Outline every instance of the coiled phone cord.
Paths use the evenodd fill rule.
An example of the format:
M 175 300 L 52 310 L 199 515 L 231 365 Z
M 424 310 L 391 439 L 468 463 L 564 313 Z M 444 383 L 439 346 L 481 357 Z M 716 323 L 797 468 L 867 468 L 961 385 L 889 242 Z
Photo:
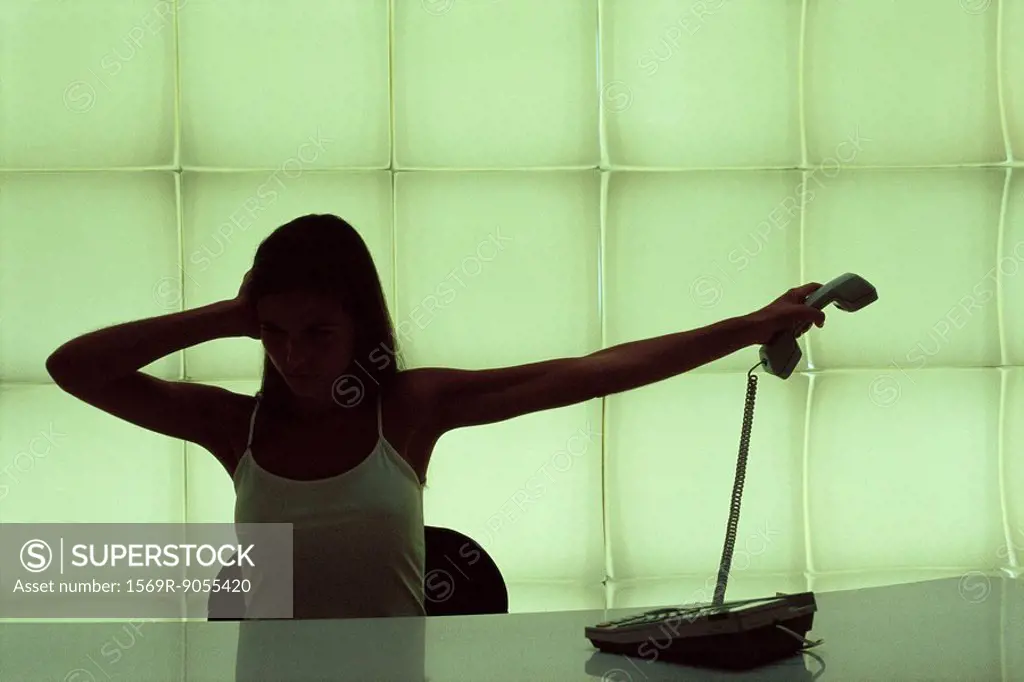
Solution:
M 728 522 L 726 540 L 720 565 L 713 601 L 714 607 L 723 605 L 732 560 L 738 525 L 752 425 L 758 378 L 753 372 L 763 364 L 759 362 L 748 371 L 747 380 L 747 387 L 736 472 Z

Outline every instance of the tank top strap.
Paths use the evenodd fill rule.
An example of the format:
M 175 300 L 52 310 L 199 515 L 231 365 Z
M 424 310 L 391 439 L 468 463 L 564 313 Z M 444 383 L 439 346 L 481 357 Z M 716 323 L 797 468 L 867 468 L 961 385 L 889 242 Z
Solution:
M 246 447 L 246 451 L 251 447 L 254 431 L 255 418 L 258 410 L 262 395 L 262 392 L 257 392 L 255 396 L 256 401 L 250 419 L 249 432 Z
M 380 439 L 384 438 L 383 434 L 382 425 L 382 395 L 379 390 L 376 397 L 377 407 L 377 417 L 378 435 Z

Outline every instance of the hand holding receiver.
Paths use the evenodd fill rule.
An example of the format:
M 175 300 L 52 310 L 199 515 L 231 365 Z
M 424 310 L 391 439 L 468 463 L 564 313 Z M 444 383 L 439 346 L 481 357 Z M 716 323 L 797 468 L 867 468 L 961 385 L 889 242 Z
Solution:
M 818 309 L 808 306 L 805 301 L 811 295 L 823 286 L 818 283 L 811 283 L 791 289 L 771 303 L 748 317 L 753 323 L 756 331 L 755 342 L 764 344 L 777 337 L 780 332 L 807 329 L 813 324 L 822 327 L 825 321 L 825 314 Z
M 760 359 L 767 372 L 785 380 L 789 377 L 803 355 L 795 340 L 810 328 L 812 322 L 822 327 L 825 319 L 822 311 L 829 303 L 834 303 L 838 309 L 854 313 L 878 299 L 875 287 L 857 274 L 845 273 L 824 285 L 810 284 L 793 289 L 758 313 L 775 324 L 774 333 L 760 349 Z M 766 329 L 772 329 L 772 325 L 766 323 Z

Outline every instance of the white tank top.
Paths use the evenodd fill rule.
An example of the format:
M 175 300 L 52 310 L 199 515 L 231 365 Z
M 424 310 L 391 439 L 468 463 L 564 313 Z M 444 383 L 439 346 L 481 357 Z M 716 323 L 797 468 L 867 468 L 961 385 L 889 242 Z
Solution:
M 380 398 L 377 402 L 378 441 L 370 455 L 350 471 L 331 477 L 306 481 L 283 478 L 260 467 L 252 456 L 252 437 L 261 395 L 257 392 L 246 449 L 233 475 L 236 497 L 234 523 L 293 523 L 293 618 L 329 618 L 423 616 L 425 558 L 422 485 L 412 467 L 383 437 Z M 248 618 L 262 618 L 273 600 L 256 576 L 246 600 Z

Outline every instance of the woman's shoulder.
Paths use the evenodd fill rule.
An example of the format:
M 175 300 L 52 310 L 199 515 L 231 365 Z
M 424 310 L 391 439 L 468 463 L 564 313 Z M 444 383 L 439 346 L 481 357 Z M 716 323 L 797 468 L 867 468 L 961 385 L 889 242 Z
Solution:
M 411 429 L 421 432 L 429 432 L 434 430 L 439 419 L 439 408 L 438 391 L 440 372 L 444 371 L 437 368 L 417 368 L 398 371 L 389 385 L 382 387 L 383 400 L 391 405 L 391 411 L 401 415 L 401 420 Z
M 381 386 L 382 400 L 389 402 L 402 413 L 414 418 L 418 415 L 424 415 L 430 410 L 434 395 L 429 368 L 417 368 L 401 370 L 395 374 L 390 382 Z

